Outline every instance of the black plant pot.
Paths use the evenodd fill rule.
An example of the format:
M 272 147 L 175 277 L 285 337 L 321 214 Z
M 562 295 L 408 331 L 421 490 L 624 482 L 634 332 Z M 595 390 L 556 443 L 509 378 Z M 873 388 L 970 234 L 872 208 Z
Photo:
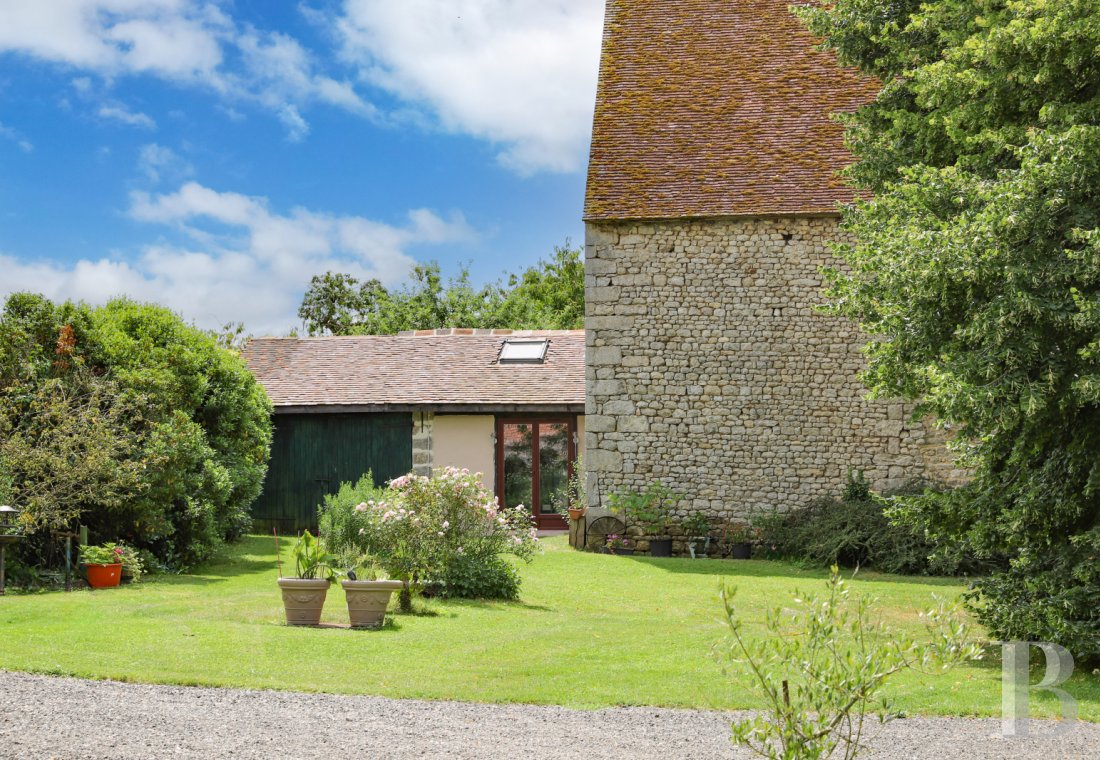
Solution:
M 611 554 L 619 556 L 630 556 L 634 555 L 635 550 L 632 548 L 611 548 L 609 550 Z
M 650 555 L 656 557 L 672 557 L 672 538 L 663 538 L 661 539 L 650 539 L 649 546 Z
M 752 553 L 752 543 L 737 543 L 739 544 L 732 544 L 730 557 L 734 559 L 745 560 L 751 559 Z

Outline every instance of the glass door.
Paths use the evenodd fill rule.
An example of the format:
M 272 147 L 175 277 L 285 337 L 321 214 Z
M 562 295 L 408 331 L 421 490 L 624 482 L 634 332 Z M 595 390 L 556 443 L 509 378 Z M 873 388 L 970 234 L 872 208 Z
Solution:
M 559 494 L 564 489 L 571 474 L 575 455 L 576 417 L 556 418 L 497 418 L 497 490 L 502 506 L 512 508 L 521 505 L 530 510 L 539 529 L 566 529 L 567 525 L 557 512 Z

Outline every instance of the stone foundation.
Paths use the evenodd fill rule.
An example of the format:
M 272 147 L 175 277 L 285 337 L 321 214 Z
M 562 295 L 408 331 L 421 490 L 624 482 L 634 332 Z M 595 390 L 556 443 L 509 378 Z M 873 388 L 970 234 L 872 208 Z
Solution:
M 866 340 L 849 321 L 819 313 L 814 307 L 823 302 L 821 267 L 836 264 L 826 245 L 841 235 L 835 218 L 774 219 L 588 223 L 586 239 L 587 414 L 586 442 L 590 505 L 606 506 L 606 495 L 618 489 L 638 490 L 658 478 L 685 497 L 678 512 L 701 511 L 718 520 L 742 519 L 759 512 L 796 507 L 816 497 L 839 493 L 850 470 L 862 470 L 877 489 L 891 488 L 921 474 L 954 483 L 965 476 L 951 463 L 940 432 L 910 421 L 910 409 L 902 403 L 868 402 L 857 375 L 863 364 L 860 348 Z

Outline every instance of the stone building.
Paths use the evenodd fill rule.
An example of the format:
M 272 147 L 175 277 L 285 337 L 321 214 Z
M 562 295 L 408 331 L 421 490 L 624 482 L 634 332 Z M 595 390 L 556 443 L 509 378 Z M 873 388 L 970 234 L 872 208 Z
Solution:
M 851 159 L 832 113 L 852 110 L 875 95 L 875 83 L 838 67 L 832 55 L 814 49 L 814 40 L 788 10 L 788 0 L 608 0 L 586 199 L 587 459 L 590 504 L 600 507 L 612 490 L 637 489 L 658 478 L 687 497 L 681 507 L 728 518 L 776 507 L 787 508 L 839 490 L 850 469 L 862 470 L 877 488 L 888 487 L 920 474 L 956 478 L 939 433 L 909 421 L 909 409 L 901 403 L 868 402 L 858 377 L 864 336 L 848 321 L 822 314 L 822 267 L 835 264 L 827 243 L 840 237 L 838 206 L 853 197 L 836 173 Z

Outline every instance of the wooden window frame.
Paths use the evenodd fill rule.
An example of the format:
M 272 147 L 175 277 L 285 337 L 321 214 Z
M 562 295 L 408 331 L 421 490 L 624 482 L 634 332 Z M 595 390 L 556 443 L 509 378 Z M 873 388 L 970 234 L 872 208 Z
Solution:
M 532 434 L 532 502 L 528 507 L 539 530 L 568 530 L 568 524 L 557 513 L 543 514 L 541 507 L 540 437 L 536 426 L 543 424 L 556 424 L 567 423 L 568 428 L 567 443 L 567 476 L 572 479 L 577 455 L 578 414 L 511 414 L 497 416 L 495 422 L 496 448 L 495 456 L 496 466 L 496 491 L 500 505 L 504 507 L 504 426 L 508 424 L 528 424 L 533 426 Z

